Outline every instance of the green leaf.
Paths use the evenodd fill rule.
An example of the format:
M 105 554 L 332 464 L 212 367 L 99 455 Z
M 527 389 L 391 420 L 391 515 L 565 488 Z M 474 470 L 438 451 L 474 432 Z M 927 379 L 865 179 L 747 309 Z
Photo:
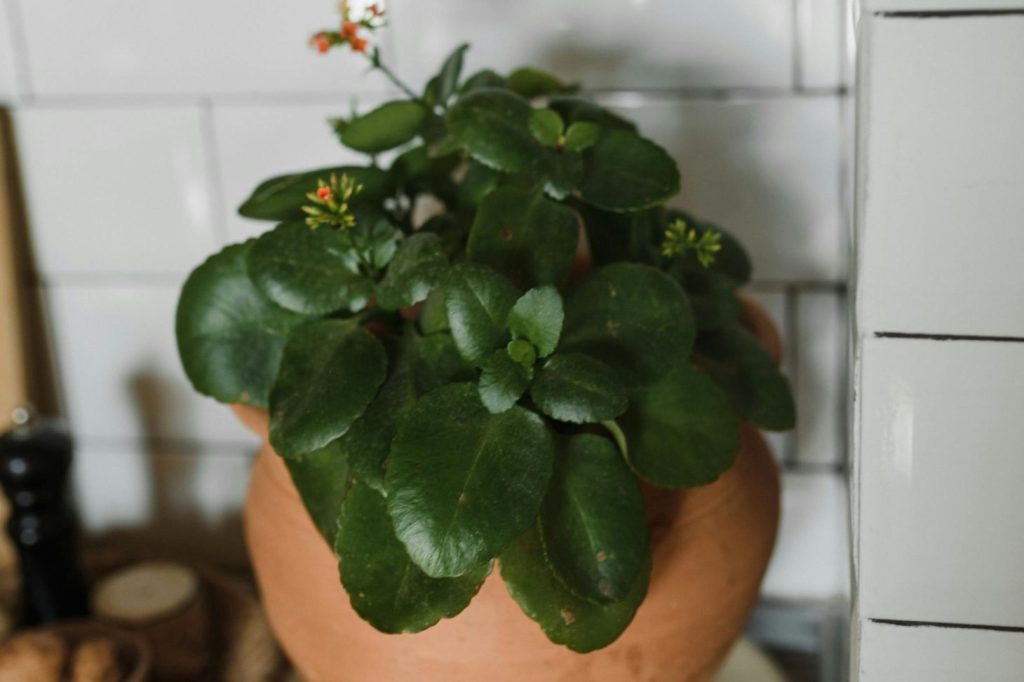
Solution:
M 416 335 L 412 337 L 415 345 L 415 381 L 418 394 L 424 394 L 449 383 L 470 381 L 476 378 L 475 368 L 460 355 L 450 333 L 441 332 L 424 336 Z
M 582 180 L 584 172 L 583 156 L 578 153 L 564 150 L 543 149 L 538 152 L 534 166 L 535 172 L 540 179 L 545 193 L 557 200 L 563 200 L 572 193 Z
M 701 332 L 720 328 L 735 324 L 743 311 L 743 306 L 735 291 L 737 282 L 729 277 L 710 270 L 692 270 L 674 269 L 690 299 L 698 328 Z
M 556 94 L 572 92 L 577 90 L 578 86 L 574 84 L 566 84 L 552 74 L 534 68 L 524 67 L 512 72 L 507 78 L 507 87 L 527 99 Z
M 283 308 L 310 315 L 321 315 L 341 309 L 359 310 L 365 307 L 372 293 L 372 283 L 359 272 L 358 259 L 347 236 L 335 230 L 324 228 L 314 230 L 299 222 L 284 223 L 255 240 L 248 254 L 247 266 L 250 277 L 263 294 Z
M 504 350 L 497 350 L 481 364 L 482 371 L 478 388 L 481 401 L 491 414 L 500 414 L 512 408 L 528 387 L 532 372 L 514 359 Z
M 578 351 L 595 357 L 617 370 L 628 385 L 636 385 L 658 378 L 672 365 L 689 356 L 694 341 L 695 327 L 687 298 L 678 282 L 654 267 L 636 263 L 616 263 L 596 269 L 569 294 L 566 304 L 566 316 L 560 349 L 564 351 Z
M 454 342 L 460 353 L 468 362 L 476 363 L 503 344 L 507 337 L 506 329 L 508 314 L 520 293 L 513 284 L 492 269 L 481 265 L 461 264 L 452 268 L 445 284 L 445 304 L 448 322 Z
M 664 210 L 660 207 L 625 213 L 615 213 L 584 205 L 580 210 L 586 226 L 587 236 L 594 264 L 601 265 L 622 261 L 634 261 L 650 264 L 660 264 L 663 259 L 660 252 L 660 243 L 666 229 Z
M 680 190 L 680 175 L 674 160 L 658 145 L 636 134 L 619 130 L 608 130 L 586 154 L 586 168 L 583 180 L 579 188 L 581 197 L 586 203 L 612 211 L 633 211 L 651 207 L 661 203 L 675 195 Z
M 687 363 L 682 363 L 664 373 L 658 381 L 643 388 L 631 396 L 629 408 L 617 421 L 626 437 L 630 465 L 637 474 L 655 485 L 667 487 L 688 487 L 707 484 L 713 481 L 730 467 L 739 447 L 738 422 L 726 396 L 707 375 Z
M 467 252 L 470 260 L 491 266 L 522 286 L 533 286 L 543 284 L 561 284 L 567 277 L 574 263 L 579 235 L 579 219 L 574 211 L 548 199 L 539 193 L 513 187 L 501 187 L 488 194 L 481 204 L 470 231 Z
M 439 73 L 433 78 L 428 86 L 426 97 L 428 101 L 432 101 L 444 107 L 456 91 L 463 66 L 464 56 L 469 47 L 469 44 L 462 44 L 453 51 L 446 59 Z
M 487 411 L 472 384 L 450 384 L 420 398 L 403 423 L 392 445 L 387 472 L 388 506 L 398 536 L 414 562 L 431 577 L 461 576 L 497 554 L 534 522 L 552 469 L 553 445 L 551 432 L 540 417 L 518 406 L 495 416 Z
M 613 442 L 604 437 L 590 434 L 559 438 L 559 449 L 553 477 L 543 504 L 540 525 L 545 553 L 556 573 L 573 593 L 595 603 L 611 603 L 627 598 L 643 566 L 649 559 L 644 501 L 635 478 Z
M 387 172 L 375 167 L 339 166 L 274 177 L 260 184 L 238 210 L 240 215 L 250 218 L 281 221 L 304 219 L 305 215 L 301 209 L 310 203 L 307 194 L 316 190 L 319 179 L 327 180 L 331 175 L 348 175 L 364 188 L 353 200 L 354 203 L 380 203 L 394 191 Z
M 528 101 L 508 90 L 493 88 L 481 88 L 465 95 L 448 110 L 446 117 L 450 136 L 477 161 L 497 170 L 507 172 L 518 172 L 529 168 L 539 146 L 529 132 L 529 118 L 532 110 Z
M 392 149 L 412 140 L 418 133 L 429 112 L 420 102 L 407 100 L 398 100 L 385 103 L 371 111 L 348 122 L 340 134 L 341 143 L 352 149 L 369 154 L 375 154 Z
M 571 151 L 580 152 L 593 146 L 597 141 L 601 134 L 601 127 L 595 123 L 584 121 L 579 121 L 571 124 L 566 131 L 564 144 L 567 151 Z
M 563 96 L 551 98 L 548 102 L 548 106 L 558 112 L 564 120 L 570 123 L 577 122 L 591 122 L 606 128 L 636 132 L 636 127 L 633 123 L 585 98 L 577 96 Z
M 344 434 L 367 407 L 386 377 L 387 361 L 386 354 L 380 342 L 363 328 L 350 321 L 329 319 L 311 322 L 293 329 L 285 348 L 278 375 L 270 394 L 270 441 L 277 452 L 285 457 L 298 456 L 324 446 Z
M 558 113 L 549 108 L 534 109 L 530 114 L 529 123 L 530 132 L 537 141 L 547 147 L 554 147 L 558 145 L 564 130 L 564 123 Z
M 489 69 L 484 69 L 473 74 L 466 79 L 460 88 L 460 92 L 464 94 L 482 88 L 502 88 L 506 86 L 506 79 L 494 71 Z
M 400 339 L 397 349 L 393 349 L 390 365 L 390 374 L 366 410 L 336 442 L 346 455 L 353 474 L 361 481 L 378 491 L 384 491 L 385 463 L 391 443 L 401 421 L 418 397 L 415 376 L 418 349 L 416 332 L 409 323 Z
M 605 364 L 591 357 L 578 353 L 555 354 L 540 370 L 531 388 L 531 398 L 543 413 L 556 420 L 574 423 L 596 423 L 615 418 L 623 413 L 627 406 L 627 393 L 617 374 Z
M 551 354 L 557 346 L 561 332 L 564 318 L 562 299 L 555 287 L 548 285 L 532 289 L 518 299 L 508 315 L 508 326 L 514 338 L 526 338 L 536 347 L 538 356 L 543 358 Z
M 490 572 L 490 563 L 485 563 L 473 568 L 460 577 L 438 579 L 430 577 L 412 563 L 396 536 L 387 512 L 387 503 L 381 495 L 368 487 L 357 483 L 350 492 L 343 506 L 335 550 L 338 557 L 341 582 L 348 593 L 353 609 L 376 629 L 386 633 L 413 633 L 431 627 L 443 618 L 450 618 L 461 612 L 471 601 Z
M 501 574 L 511 594 L 528 617 L 537 622 L 550 640 L 579 653 L 585 653 L 605 647 L 615 641 L 629 625 L 647 593 L 651 566 L 649 558 L 639 572 L 627 596 L 614 604 L 595 604 L 573 594 L 557 576 L 544 555 L 539 531 L 535 525 L 500 555 Z
M 338 516 L 349 487 L 349 464 L 345 452 L 340 446 L 337 440 L 328 445 L 300 457 L 285 460 L 293 482 L 310 516 L 320 533 L 329 544 L 333 544 L 337 531 Z
M 697 350 L 702 364 L 714 380 L 728 395 L 736 412 L 742 417 L 765 429 L 774 430 L 787 430 L 794 427 L 796 419 L 794 400 L 787 380 L 778 369 L 773 359 L 757 339 L 747 331 L 737 326 L 729 326 L 716 331 L 698 335 Z
M 443 287 L 436 287 L 428 295 L 423 304 L 418 321 L 419 328 L 422 333 L 426 335 L 449 330 L 445 305 L 445 295 Z
M 275 305 L 261 294 L 247 275 L 246 261 L 251 242 L 230 246 L 211 257 L 191 273 L 182 290 L 176 311 L 176 335 L 178 349 L 184 369 L 195 390 L 224 403 L 243 403 L 266 406 L 270 387 L 277 373 L 288 331 L 305 318 Z
M 377 291 L 379 305 L 385 310 L 394 310 L 413 305 L 425 299 L 433 288 L 440 284 L 446 272 L 448 261 L 443 252 L 441 240 L 437 235 L 429 232 L 419 232 L 408 237 L 401 242 L 384 278 L 379 285 Z
M 457 190 L 457 200 L 460 210 L 471 210 L 476 209 L 485 197 L 498 187 L 501 177 L 499 172 L 475 161 L 470 161 L 465 175 Z

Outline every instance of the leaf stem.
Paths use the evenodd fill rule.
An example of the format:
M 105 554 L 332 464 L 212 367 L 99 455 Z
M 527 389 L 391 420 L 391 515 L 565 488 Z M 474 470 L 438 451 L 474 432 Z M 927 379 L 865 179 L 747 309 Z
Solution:
M 423 103 L 421 98 L 407 85 L 381 60 L 379 48 L 374 47 L 372 54 L 366 55 L 372 66 L 374 68 L 380 71 L 397 87 L 413 100 Z

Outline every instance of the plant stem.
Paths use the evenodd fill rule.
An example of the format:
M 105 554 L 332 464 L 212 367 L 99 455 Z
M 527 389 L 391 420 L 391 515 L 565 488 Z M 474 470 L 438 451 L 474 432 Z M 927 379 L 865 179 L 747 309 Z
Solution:
M 381 72 L 397 87 L 404 92 L 407 96 L 416 101 L 421 101 L 419 96 L 382 62 L 380 58 L 379 50 L 375 49 L 372 55 L 367 55 L 367 57 L 373 67 Z

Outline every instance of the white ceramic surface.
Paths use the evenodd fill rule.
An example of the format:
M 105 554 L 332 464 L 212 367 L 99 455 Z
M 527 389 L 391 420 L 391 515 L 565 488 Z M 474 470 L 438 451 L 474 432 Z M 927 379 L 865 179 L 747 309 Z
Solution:
M 844 225 L 840 213 L 841 130 L 839 101 L 829 97 L 740 98 L 728 101 L 678 101 L 621 97 L 605 101 L 636 121 L 645 135 L 663 145 L 681 165 L 682 193 L 675 203 L 691 209 L 699 216 L 715 221 L 742 240 L 755 263 L 754 278 L 764 280 L 841 280 L 846 274 Z
M 997 632 L 967 629 L 926 627 L 907 627 L 876 623 L 863 623 L 861 630 L 861 645 L 863 653 L 857 670 L 860 682 L 1020 682 L 1024 668 L 1024 632 Z
M 18 88 L 16 77 L 15 52 L 14 47 L 15 27 L 11 20 L 11 11 L 6 0 L 0 0 L 0 106 L 10 105 L 17 100 Z
M 210 170 L 210 160 L 201 129 L 201 113 L 197 107 L 148 108 L 27 108 L 15 112 L 15 131 L 37 266 L 47 278 L 71 274 L 145 274 L 186 272 L 218 246 L 213 185 Z
M 847 327 L 845 297 L 836 292 L 824 291 L 802 292 L 797 298 L 796 311 L 796 362 L 797 371 L 795 391 L 797 397 L 796 460 L 802 464 L 839 465 L 844 459 L 847 410 Z
M 143 447 L 86 440 L 77 444 L 72 481 L 76 504 L 84 529 L 90 533 L 132 532 L 138 535 L 144 534 L 148 543 L 204 551 L 214 558 L 240 564 L 246 560 L 240 525 L 240 515 L 248 485 L 251 455 L 237 450 L 222 451 L 208 448 L 190 451 L 171 447 Z
M 1013 313 L 1024 308 L 1023 232 L 1019 221 L 1024 212 L 1024 78 L 1024 16 L 1001 15 L 927 20 L 908 18 L 871 18 L 870 49 L 865 53 L 867 90 L 863 120 L 863 223 L 860 230 L 859 317 L 862 330 L 1024 337 L 1024 316 Z
M 784 600 L 815 599 L 825 600 L 844 597 L 849 594 L 849 541 L 846 482 L 841 474 L 834 472 L 787 472 L 783 475 L 781 524 L 777 544 L 762 587 L 762 594 L 769 598 Z
M 837 88 L 846 83 L 845 55 L 844 51 L 845 15 L 849 10 L 847 0 L 796 0 L 799 58 L 797 76 L 799 85 L 806 88 Z
M 340 98 L 330 103 L 299 105 L 234 105 L 215 106 L 213 116 L 220 180 L 224 198 L 224 222 L 229 242 L 240 241 L 269 229 L 274 224 L 247 219 L 237 215 L 237 208 L 260 182 L 276 175 L 350 163 L 363 165 L 368 162 L 367 157 L 342 146 L 327 121 L 331 117 L 348 116 L 357 103 L 357 111 L 364 112 L 381 103 L 381 98 L 361 97 L 357 101 Z
M 50 287 L 46 294 L 53 323 L 57 365 L 67 411 L 75 434 L 81 438 L 129 439 L 162 438 L 193 440 L 224 444 L 254 445 L 256 441 L 223 406 L 194 392 L 185 376 L 178 358 L 174 333 L 174 317 L 180 283 L 176 282 L 161 286 L 103 285 Z
M 699 87 L 789 87 L 792 82 L 792 6 L 789 0 L 700 0 L 680 3 L 673 0 L 592 0 L 584 3 L 576 0 L 477 0 L 471 3 L 460 0 L 390 0 L 394 21 L 394 42 L 399 67 L 416 83 L 422 83 L 435 72 L 452 46 L 467 40 L 473 44 L 468 63 L 471 69 L 485 66 L 505 72 L 522 65 L 545 67 L 586 82 L 589 87 L 621 89 Z
M 1024 517 L 1021 513 L 1021 483 L 1024 479 L 1024 422 L 1020 414 L 1024 399 L 1024 343 L 872 339 L 863 348 L 860 460 L 860 606 L 863 617 L 996 626 L 1024 627 Z
M 43 95 L 238 94 L 357 91 L 382 90 L 387 86 L 382 78 L 361 79 L 367 61 L 357 56 L 335 54 L 325 58 L 308 47 L 307 40 L 315 31 L 333 27 L 339 20 L 335 0 L 290 0 L 286 2 L 252 2 L 245 0 L 178 0 L 160 3 L 113 0 L 70 2 L 63 0 L 18 0 L 24 21 L 32 83 L 36 93 Z

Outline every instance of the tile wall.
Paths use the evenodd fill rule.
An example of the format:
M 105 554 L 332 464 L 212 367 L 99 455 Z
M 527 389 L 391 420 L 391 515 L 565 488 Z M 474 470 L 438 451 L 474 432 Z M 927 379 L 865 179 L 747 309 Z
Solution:
M 345 161 L 350 155 L 333 140 L 324 118 L 389 97 L 388 85 L 345 54 L 322 59 L 304 46 L 309 33 L 334 22 L 334 0 L 292 0 L 288 3 L 110 0 L 0 0 L 0 100 L 12 109 L 35 251 L 36 279 L 48 308 L 65 405 L 79 443 L 75 483 L 87 528 L 99 532 L 147 524 L 178 539 L 193 522 L 222 554 L 242 555 L 237 523 L 254 442 L 221 406 L 193 394 L 178 365 L 172 333 L 176 291 L 191 268 L 219 245 L 257 234 L 263 227 L 235 216 L 234 208 L 254 184 L 269 175 Z M 527 0 L 514 3 L 496 0 L 392 0 L 384 53 L 400 74 L 419 85 L 458 41 L 472 41 L 469 68 L 488 64 L 504 70 L 528 62 L 586 82 L 596 97 L 635 119 L 679 160 L 685 180 L 681 203 L 735 231 L 748 245 L 757 265 L 751 293 L 774 315 L 786 339 L 786 366 L 797 390 L 802 422 L 795 434 L 771 437 L 785 470 L 784 528 L 764 592 L 782 599 L 832 599 L 847 592 L 844 405 L 846 389 L 847 159 L 848 13 L 842 0 Z

